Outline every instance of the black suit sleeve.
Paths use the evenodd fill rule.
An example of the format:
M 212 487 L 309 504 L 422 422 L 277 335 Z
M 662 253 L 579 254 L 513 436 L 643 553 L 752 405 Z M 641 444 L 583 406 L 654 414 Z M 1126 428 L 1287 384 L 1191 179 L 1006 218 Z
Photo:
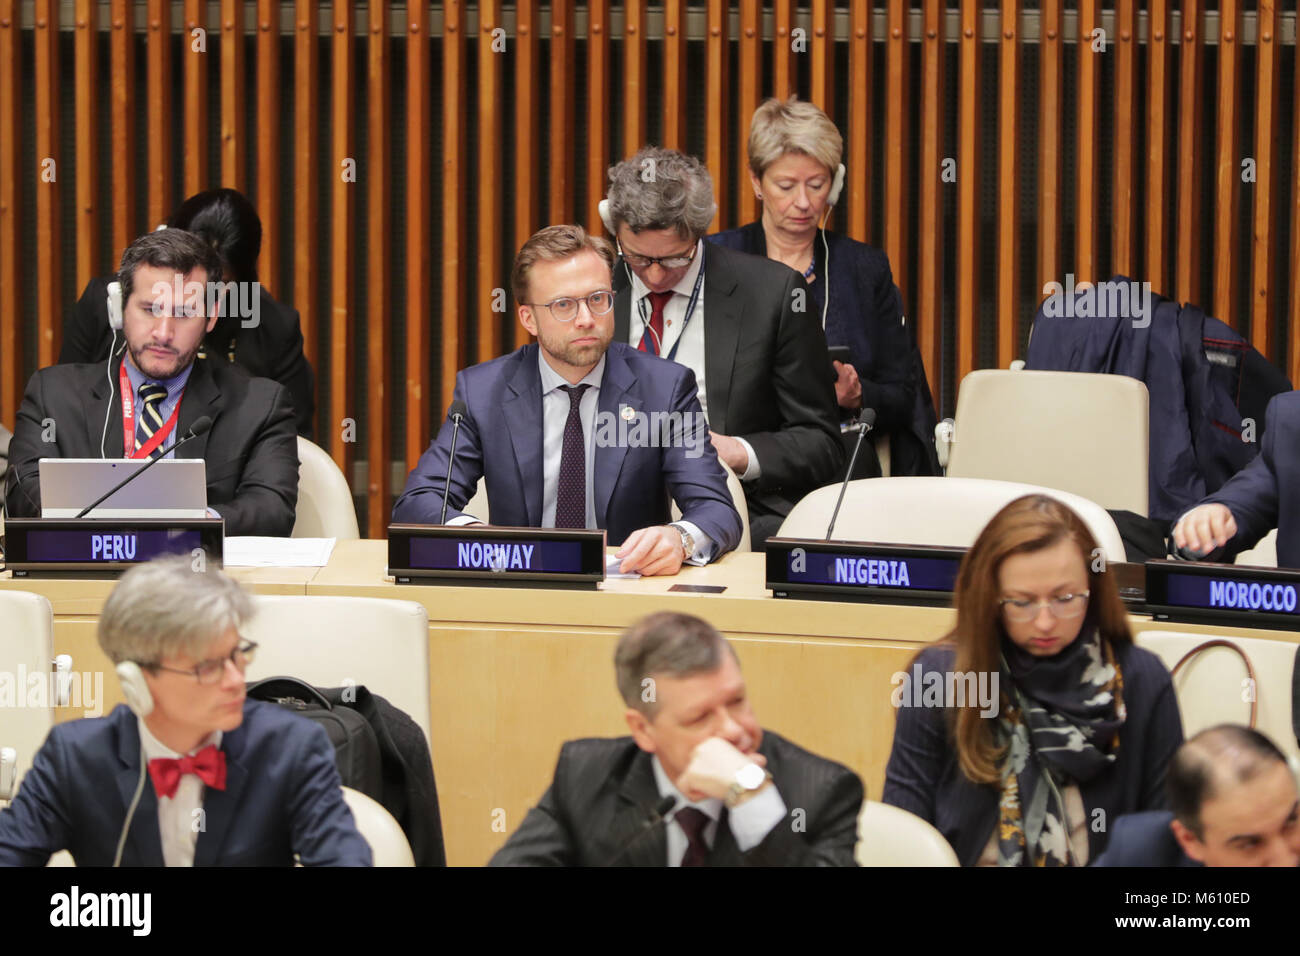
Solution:
M 313 433 L 314 401 L 314 376 L 313 371 L 305 356 L 303 335 L 298 311 L 280 303 L 281 318 L 285 321 L 286 339 L 270 358 L 270 365 L 267 376 L 282 384 L 289 391 L 294 409 L 297 433 L 311 440 Z
M 39 459 L 43 457 L 63 457 L 58 449 L 57 438 L 59 422 L 48 418 L 43 389 L 44 376 L 39 372 L 30 379 L 18 411 L 15 427 L 9 450 L 9 467 L 6 476 L 5 510 L 9 516 L 18 518 L 39 517 L 41 513 L 41 496 L 39 480 Z M 44 441 L 46 437 L 52 438 L 51 442 Z
M 566 744 L 559 757 L 553 781 L 537 805 L 529 811 L 523 822 L 491 859 L 488 865 L 493 867 L 512 866 L 570 866 L 575 864 L 573 837 L 564 821 L 556 793 L 564 790 Z
M 293 410 L 288 393 L 282 386 L 276 385 L 265 416 L 255 428 L 252 441 L 233 500 L 211 505 L 225 520 L 225 534 L 230 535 L 290 536 L 295 520 L 299 463 Z M 218 463 L 209 462 L 209 468 L 221 467 Z
M 863 301 L 871 303 L 861 321 L 868 323 L 868 333 L 872 342 L 871 362 L 861 362 L 856 365 L 862 388 L 862 407 L 875 409 L 877 416 L 876 429 L 892 430 L 905 424 L 910 410 L 910 392 L 915 385 L 911 373 L 911 337 L 903 321 L 901 298 L 886 264 L 885 271 L 873 289 L 863 290 Z
M 854 854 L 857 837 L 857 822 L 864 798 L 864 788 L 858 776 L 845 768 L 825 763 L 828 772 L 820 765 L 814 772 L 825 777 L 812 786 L 817 798 L 816 805 L 811 807 L 787 806 L 787 817 L 774 827 L 760 843 L 741 855 L 746 866 L 822 866 L 851 867 L 856 865 Z M 808 833 L 801 832 L 801 827 L 808 827 Z

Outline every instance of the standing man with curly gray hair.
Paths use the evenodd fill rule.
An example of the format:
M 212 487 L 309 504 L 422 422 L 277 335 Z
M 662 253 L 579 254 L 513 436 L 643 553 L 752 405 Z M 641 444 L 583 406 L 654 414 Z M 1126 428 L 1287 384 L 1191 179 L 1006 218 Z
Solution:
M 837 480 L 843 461 L 834 389 L 825 336 L 801 276 L 783 264 L 702 241 L 716 213 L 710 174 L 697 159 L 672 150 L 649 146 L 610 169 L 608 199 L 600 205 L 603 220 L 618 244 L 621 262 L 615 273 L 615 339 L 689 367 L 693 371 L 718 455 L 744 482 L 754 548 L 776 532 L 793 505 L 808 492 Z

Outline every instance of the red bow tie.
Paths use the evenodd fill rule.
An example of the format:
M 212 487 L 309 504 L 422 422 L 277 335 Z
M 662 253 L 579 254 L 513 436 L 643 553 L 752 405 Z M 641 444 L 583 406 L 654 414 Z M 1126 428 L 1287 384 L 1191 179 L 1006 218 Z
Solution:
M 159 797 L 174 797 L 183 775 L 193 773 L 208 786 L 224 791 L 226 783 L 226 755 L 214 745 L 208 745 L 192 756 L 184 756 L 178 759 L 160 758 L 149 761 L 148 768 Z

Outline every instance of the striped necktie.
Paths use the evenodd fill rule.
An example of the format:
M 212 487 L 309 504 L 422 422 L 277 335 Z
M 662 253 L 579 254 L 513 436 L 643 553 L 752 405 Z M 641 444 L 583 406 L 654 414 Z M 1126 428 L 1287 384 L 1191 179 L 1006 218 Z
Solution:
M 162 404 L 168 394 L 166 388 L 160 384 L 146 383 L 140 386 L 139 414 L 136 431 L 136 443 L 135 448 L 136 452 L 165 424 L 161 414 Z M 163 446 L 164 442 L 150 454 L 149 458 L 155 458 L 164 453 Z

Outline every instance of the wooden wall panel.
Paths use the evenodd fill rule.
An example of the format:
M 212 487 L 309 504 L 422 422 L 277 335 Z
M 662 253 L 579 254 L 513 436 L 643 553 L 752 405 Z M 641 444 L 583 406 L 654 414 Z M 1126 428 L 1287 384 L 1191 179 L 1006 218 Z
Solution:
M 407 8 L 407 65 L 406 164 L 407 182 L 406 205 L 406 337 L 404 342 L 406 387 L 405 391 L 406 417 L 404 459 L 408 472 L 429 444 L 431 422 L 440 420 L 443 407 L 435 405 L 430 381 L 431 319 L 429 278 L 432 274 L 432 236 L 431 181 L 433 168 L 430 139 L 433 90 L 431 80 L 431 19 L 429 5 L 421 2 Z
M 54 0 L 36 0 L 34 7 L 35 151 L 34 189 L 36 199 L 37 349 L 39 366 L 44 367 L 54 363 L 59 351 L 62 314 L 61 280 L 62 274 L 61 184 L 72 170 L 61 169 L 63 159 L 60 148 L 60 95 L 58 43 L 59 23 L 59 4 Z
M 355 35 L 355 0 L 334 0 L 332 6 L 331 81 L 331 125 L 332 131 L 330 176 L 331 226 L 329 241 L 330 317 L 329 327 L 330 351 L 326 373 L 330 382 L 329 419 L 336 427 L 329 435 L 327 449 L 346 477 L 351 473 L 355 429 L 345 430 L 342 422 L 355 422 L 362 401 L 349 387 L 352 377 L 351 319 L 352 289 L 351 275 L 356 250 L 353 229 L 354 193 L 363 177 L 369 180 L 376 172 L 362 170 L 354 148 L 355 79 L 353 42 Z
M 221 50 L 220 73 L 221 101 L 221 138 L 220 145 L 221 167 L 220 185 L 242 191 L 247 188 L 245 150 L 246 123 L 245 74 L 247 67 L 244 49 L 244 0 L 220 0 L 221 26 Z
M 184 34 L 180 37 L 183 80 L 183 126 L 184 148 L 183 181 L 184 199 L 208 188 L 210 177 L 208 145 L 208 86 L 210 77 L 208 43 L 218 38 L 207 36 L 207 0 L 184 0 L 183 13 Z
M 908 143 L 909 131 L 908 119 L 912 111 L 908 100 L 911 87 L 909 74 L 910 44 L 907 38 L 909 4 L 901 0 L 888 0 L 887 19 L 885 99 L 886 109 L 884 128 L 885 143 L 884 248 L 893 269 L 896 284 L 902 292 L 906 311 L 908 299 L 908 239 L 907 222 L 909 215 L 907 188 L 910 176 L 914 175 Z
M 93 275 L 99 275 L 98 180 L 96 171 L 101 158 L 97 137 L 98 121 L 98 78 L 97 74 L 98 6 L 93 0 L 76 0 L 74 10 L 75 100 L 75 118 L 76 212 L 74 219 L 76 254 L 76 287 L 79 293 Z
M 923 7 L 923 35 L 921 46 L 920 156 L 916 174 L 919 180 L 920 203 L 918 229 L 918 275 L 915 317 L 918 342 L 937 408 L 942 375 L 943 279 L 943 195 L 942 167 L 945 156 L 943 138 L 943 61 L 945 53 L 945 0 L 925 0 Z M 891 254 L 891 263 L 898 260 Z
M 22 46 L 20 32 L 21 0 L 0 0 L 0 422 L 12 429 L 25 383 L 23 360 L 23 314 L 20 277 L 21 218 L 26 212 L 20 202 L 23 191 L 21 183 L 32 182 L 34 171 L 20 168 L 21 140 L 17 134 L 21 121 Z
M 319 246 L 317 189 L 319 181 L 314 150 L 303 146 L 315 143 L 319 122 L 318 12 L 315 0 L 295 0 L 294 69 L 295 110 L 294 121 L 294 273 L 293 303 L 300 313 L 306 358 L 315 371 L 317 382 L 321 377 L 318 346 L 320 334 L 319 298 L 316 291 L 316 265 Z M 317 403 L 316 443 L 328 449 L 330 435 L 342 426 L 330 419 Z
M 1255 107 L 1255 182 L 1253 186 L 1253 222 L 1250 297 L 1250 339 L 1255 348 L 1265 355 L 1273 354 L 1272 320 L 1281 298 L 1274 286 L 1279 219 L 1276 210 L 1281 207 L 1275 169 L 1278 160 L 1279 104 L 1281 10 L 1275 0 L 1260 0 L 1258 6 L 1256 56 L 1257 73 Z
M 588 102 L 586 125 L 588 131 L 587 192 L 582 218 L 589 233 L 603 236 L 605 232 L 598 213 L 598 207 L 606 192 L 606 172 L 610 164 L 610 125 L 612 102 L 611 91 L 617 87 L 611 74 L 610 51 L 610 0 L 591 0 L 588 6 Z
M 1156 294 L 1171 295 L 1170 273 L 1171 251 L 1168 246 L 1170 216 L 1167 207 L 1170 195 L 1167 171 L 1169 152 L 1172 147 L 1170 136 L 1171 44 L 1169 35 L 1170 9 L 1165 0 L 1151 0 L 1149 12 L 1148 73 L 1146 88 L 1148 94 L 1146 177 L 1145 276 Z
M 366 248 L 366 270 L 367 322 L 366 326 L 367 388 L 367 537 L 383 538 L 392 508 L 389 467 L 391 457 L 389 363 L 392 341 L 387 320 L 392 304 L 388 274 L 392 255 L 390 207 L 392 198 L 393 158 L 389 140 L 391 128 L 391 105 L 389 39 L 389 0 L 369 0 L 367 15 L 368 28 L 367 51 L 367 159 L 365 181 L 369 237 Z
M 663 0 L 663 130 L 662 145 L 669 149 L 686 150 L 686 98 L 688 93 L 686 68 L 687 52 L 686 21 L 687 11 L 686 0 Z
M 1202 239 L 1201 234 L 1203 164 L 1201 158 L 1204 74 L 1203 30 L 1204 6 L 1200 0 L 1184 0 L 1181 7 L 1181 31 L 1179 57 L 1179 83 L 1176 248 L 1175 271 L 1175 296 L 1180 302 L 1204 302 L 1200 267 Z
M 759 214 L 759 206 L 751 185 L 747 143 L 753 115 L 763 98 L 761 81 L 763 57 L 762 12 L 758 4 L 742 3 L 739 13 L 739 29 L 736 77 L 738 98 L 738 121 L 735 145 L 735 192 L 737 199 L 737 226 L 755 221 Z
M 796 3 L 792 0 L 775 0 L 773 7 L 774 36 L 772 51 L 773 75 L 771 95 L 782 100 L 787 99 L 794 91 L 794 77 L 793 54 Z
M 128 158 L 133 155 L 136 146 L 135 87 L 134 0 L 111 0 L 110 9 L 111 32 L 110 39 L 110 115 L 111 131 L 108 141 L 111 145 L 112 195 L 112 246 L 107 268 L 114 271 L 117 267 L 122 253 L 139 232 L 136 220 L 135 203 L 138 171 Z
M 997 366 L 1005 369 L 1019 355 L 1019 268 L 1020 234 L 1018 217 L 1019 205 L 1019 117 L 1018 94 L 1020 78 L 1019 39 L 1019 0 L 1008 0 L 1002 4 L 1000 18 L 997 139 L 998 185 L 996 299 L 997 345 Z
M 280 122 L 280 5 L 279 0 L 257 0 L 256 173 L 254 196 L 263 230 L 263 239 L 258 262 L 259 280 L 273 294 L 281 292 L 281 302 L 288 298 L 279 287 L 280 273 L 279 241 L 281 236 L 280 221 Z
M 728 120 L 730 115 L 729 81 L 729 5 L 725 0 L 709 0 L 706 13 L 706 139 L 704 160 L 713 180 L 714 194 L 717 199 L 717 211 L 708 231 L 712 232 L 727 228 L 731 225 L 725 199 L 729 191 L 728 161 L 731 137 Z M 748 122 L 742 115 L 740 124 L 741 136 L 747 134 Z
M 1213 294 L 1211 314 L 1235 328 L 1242 327 L 1242 318 L 1235 310 L 1239 270 L 1236 256 L 1238 229 L 1237 224 L 1240 199 L 1241 155 L 1239 151 L 1239 130 L 1242 105 L 1238 103 L 1241 80 L 1241 4 L 1234 0 L 1223 0 L 1220 4 L 1220 40 L 1218 54 L 1215 175 Z
M 1095 52 L 1092 45 L 1093 31 L 1100 28 L 1100 3 L 1095 0 L 1078 0 L 1078 84 L 1076 161 L 1075 206 L 1075 273 L 1077 281 L 1094 282 L 1106 277 L 1097 276 L 1097 261 L 1098 138 L 1099 134 L 1101 52 Z
M 829 115 L 835 116 L 833 97 L 835 78 L 834 70 L 835 62 L 834 52 L 835 38 L 835 4 L 830 0 L 811 0 L 810 16 L 811 26 L 809 41 L 810 65 L 810 82 L 807 98 Z
M 494 184 L 501 182 L 504 146 L 499 105 L 502 87 L 501 69 L 505 49 L 493 34 L 499 28 L 502 32 L 496 37 L 504 37 L 500 0 L 488 0 L 478 4 L 479 30 L 477 39 L 478 97 L 478 146 L 475 173 L 483 188 L 478 188 L 475 218 L 477 230 L 476 297 L 476 324 L 477 362 L 487 361 L 502 354 L 502 314 L 494 309 L 499 303 L 495 290 L 508 284 L 501 274 L 498 258 L 503 231 L 501 221 L 503 206 L 501 192 Z
M 1118 0 L 1115 4 L 1116 29 L 1113 44 L 1115 86 L 1114 103 L 1114 160 L 1111 202 L 1112 218 L 1111 252 L 1112 264 L 1110 272 L 1134 278 L 1137 271 L 1136 238 L 1138 119 L 1138 35 L 1138 0 Z
M 624 6 L 624 34 L 622 39 L 624 52 L 624 107 L 622 159 L 631 156 L 647 143 L 647 112 L 648 108 L 646 42 L 647 16 L 647 0 L 628 0 Z
M 1036 298 L 1041 298 L 1040 290 L 1049 282 L 1064 282 L 1060 244 L 1062 225 L 1061 207 L 1063 194 L 1062 173 L 1062 132 L 1060 118 L 1063 100 L 1064 71 L 1063 0 L 1041 0 L 1038 135 L 1038 206 L 1037 210 L 1038 242 Z
M 572 161 L 569 156 L 575 128 L 574 87 L 575 82 L 574 13 L 572 5 L 561 4 L 551 7 L 551 33 L 548 52 L 549 68 L 549 105 L 550 127 L 546 138 L 549 148 L 549 189 L 547 223 L 567 223 L 573 220 L 575 203 L 572 188 Z
M 466 264 L 464 244 L 470 207 L 464 201 L 467 137 L 466 122 L 461 105 L 464 101 L 466 62 L 465 17 L 463 0 L 447 0 L 444 6 L 442 93 L 442 218 L 441 383 L 440 410 L 445 410 L 452 400 L 456 372 L 466 365 L 463 359 L 465 322 L 462 301 L 462 272 Z
M 869 0 L 852 0 L 850 12 L 849 73 L 850 108 L 846 141 L 846 193 L 848 204 L 847 234 L 861 242 L 870 242 L 872 170 L 871 157 L 872 142 L 879 133 L 874 127 L 872 57 L 871 5 Z
M 979 165 L 980 149 L 979 135 L 980 131 L 980 4 L 979 0 L 962 0 L 960 11 L 957 168 L 958 218 L 956 313 L 956 352 L 958 381 L 977 367 L 979 280 L 980 268 L 978 255 L 981 245 L 978 241 L 981 186 Z M 937 365 L 932 372 L 936 377 L 940 369 Z
M 515 110 L 514 122 L 516 148 L 513 253 L 541 226 L 539 206 L 542 185 L 535 180 L 533 159 L 541 148 L 538 117 L 540 105 L 538 74 L 541 52 L 539 33 L 538 3 L 534 0 L 521 0 L 516 5 L 516 25 Z M 513 341 L 516 348 L 528 342 L 531 337 L 518 320 L 512 293 L 511 306 Z M 644 39 L 632 42 L 632 47 L 640 46 L 639 73 L 644 77 Z M 629 25 L 629 29 L 637 28 L 638 33 L 644 33 L 643 23 Z M 644 104 L 639 108 L 644 118 Z

